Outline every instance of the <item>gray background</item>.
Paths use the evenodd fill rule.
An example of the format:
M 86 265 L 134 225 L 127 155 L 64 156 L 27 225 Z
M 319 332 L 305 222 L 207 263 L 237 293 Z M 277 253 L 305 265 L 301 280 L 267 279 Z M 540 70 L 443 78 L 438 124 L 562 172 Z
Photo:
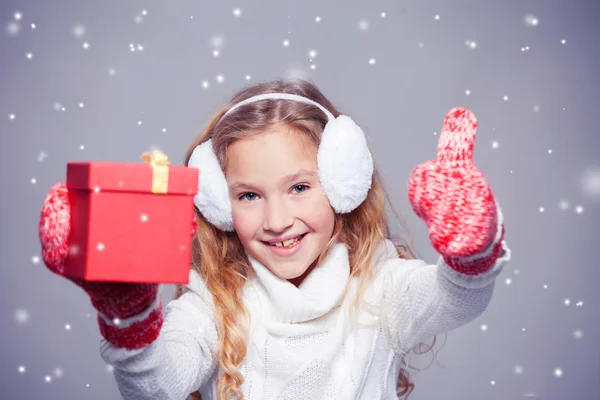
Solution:
M 430 365 L 431 353 L 412 361 L 425 370 L 412 376 L 417 386 L 411 399 L 512 399 L 527 396 L 549 399 L 600 399 L 600 362 L 598 302 L 598 221 L 600 202 L 600 150 L 598 134 L 600 47 L 598 21 L 600 7 L 597 1 L 325 1 L 115 1 L 1 1 L 0 16 L 5 29 L 0 37 L 0 118 L 2 175 L 0 313 L 5 321 L 0 328 L 1 399 L 120 399 L 113 377 L 98 355 L 99 334 L 90 302 L 79 288 L 50 273 L 38 259 L 37 221 L 42 201 L 51 184 L 65 179 L 66 162 L 95 160 L 139 162 L 141 152 L 158 147 L 180 164 L 189 144 L 211 116 L 233 92 L 250 83 L 283 76 L 301 76 L 315 81 L 332 101 L 365 128 L 397 209 L 405 215 L 420 255 L 432 263 L 436 260 L 423 223 L 411 213 L 406 194 L 407 179 L 415 165 L 434 157 L 437 137 L 445 113 L 455 105 L 471 107 L 481 122 L 475 149 L 476 164 L 486 175 L 503 208 L 513 260 L 499 278 L 493 302 L 479 319 L 438 339 L 436 362 Z M 538 19 L 538 25 L 525 22 L 530 13 Z M 83 36 L 74 31 L 77 24 L 86 28 Z M 469 40 L 477 42 L 476 49 L 465 44 Z M 311 62 L 309 51 L 318 52 Z

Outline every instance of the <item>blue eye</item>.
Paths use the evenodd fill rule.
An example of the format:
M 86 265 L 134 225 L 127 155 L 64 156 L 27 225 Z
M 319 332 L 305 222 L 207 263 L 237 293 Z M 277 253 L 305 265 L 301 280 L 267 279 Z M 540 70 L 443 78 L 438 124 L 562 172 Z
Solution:
M 308 186 L 303 184 L 299 184 L 299 185 L 294 186 L 294 190 L 295 189 L 300 193 L 305 191 L 308 190 L 309 187 Z
M 257 197 L 256 193 L 250 192 L 242 194 L 239 198 L 241 200 L 251 201 L 253 200 Z

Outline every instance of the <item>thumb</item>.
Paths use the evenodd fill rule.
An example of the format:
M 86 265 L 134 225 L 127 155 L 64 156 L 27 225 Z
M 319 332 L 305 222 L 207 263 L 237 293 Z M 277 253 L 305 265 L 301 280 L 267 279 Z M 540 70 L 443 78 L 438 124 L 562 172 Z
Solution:
M 42 248 L 42 257 L 46 266 L 54 272 L 61 274 L 63 273 L 63 264 L 68 252 L 68 239 L 70 232 L 70 205 L 68 195 L 68 191 L 64 183 L 57 183 L 51 187 L 46 197 L 40 213 L 40 218 L 38 228 L 39 237 Z
M 445 117 L 437 147 L 438 155 L 437 160 L 442 164 L 450 164 L 453 166 L 469 166 L 473 165 L 473 149 L 477 126 L 477 121 L 475 116 L 469 109 L 463 108 L 454 108 L 449 111 Z

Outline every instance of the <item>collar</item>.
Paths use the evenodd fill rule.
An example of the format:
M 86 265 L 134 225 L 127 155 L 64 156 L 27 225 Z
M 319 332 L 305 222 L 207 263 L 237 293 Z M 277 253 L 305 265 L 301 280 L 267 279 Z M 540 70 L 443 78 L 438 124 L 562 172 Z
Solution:
M 289 323 L 297 323 L 309 321 L 320 317 L 332 310 L 340 301 L 349 279 L 350 271 L 348 252 L 344 244 L 336 243 L 329 250 L 322 262 L 313 269 L 298 287 L 287 281 L 276 276 L 266 267 L 248 254 L 248 259 L 257 275 L 249 287 L 258 297 L 263 317 L 274 322 Z
M 247 255 L 256 276 L 250 277 L 246 287 L 244 297 L 253 305 L 259 305 L 257 310 L 264 318 L 277 323 L 297 323 L 309 321 L 325 315 L 340 303 L 350 275 L 349 258 L 347 248 L 342 243 L 335 243 L 331 248 L 321 264 L 317 265 L 303 281 L 298 288 L 286 280 L 277 277 L 267 268 L 252 257 Z M 384 239 L 374 253 L 373 262 L 376 269 L 387 260 L 398 258 L 393 242 Z M 195 292 L 204 298 L 212 300 L 212 296 L 203 279 L 195 270 L 190 269 L 190 282 L 186 285 L 188 290 Z

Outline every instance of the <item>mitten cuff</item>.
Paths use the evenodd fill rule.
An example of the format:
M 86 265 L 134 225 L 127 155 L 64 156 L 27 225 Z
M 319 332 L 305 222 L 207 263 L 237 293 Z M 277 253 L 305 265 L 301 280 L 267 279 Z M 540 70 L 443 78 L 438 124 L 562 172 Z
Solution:
M 505 231 L 504 226 L 502 213 L 499 206 L 497 209 L 497 214 L 498 218 L 497 225 L 497 231 L 494 240 L 490 246 L 482 252 L 468 257 L 457 257 L 445 255 L 441 255 L 445 263 L 454 270 L 464 275 L 477 276 L 491 269 L 494 265 L 497 259 L 502 256 L 504 236 Z
M 162 304 L 160 296 L 156 297 L 150 306 L 142 312 L 126 319 L 111 319 L 99 312 L 98 315 L 98 322 L 102 336 L 116 347 L 129 349 L 131 350 L 144 347 L 152 343 L 158 336 L 164 320 L 162 310 Z
M 89 284 L 83 283 L 83 289 L 90 295 L 92 304 L 107 320 L 112 320 L 118 318 L 123 320 L 138 314 L 149 307 L 159 294 L 159 284 L 137 283 L 133 284 L 129 283 L 115 283 Z

